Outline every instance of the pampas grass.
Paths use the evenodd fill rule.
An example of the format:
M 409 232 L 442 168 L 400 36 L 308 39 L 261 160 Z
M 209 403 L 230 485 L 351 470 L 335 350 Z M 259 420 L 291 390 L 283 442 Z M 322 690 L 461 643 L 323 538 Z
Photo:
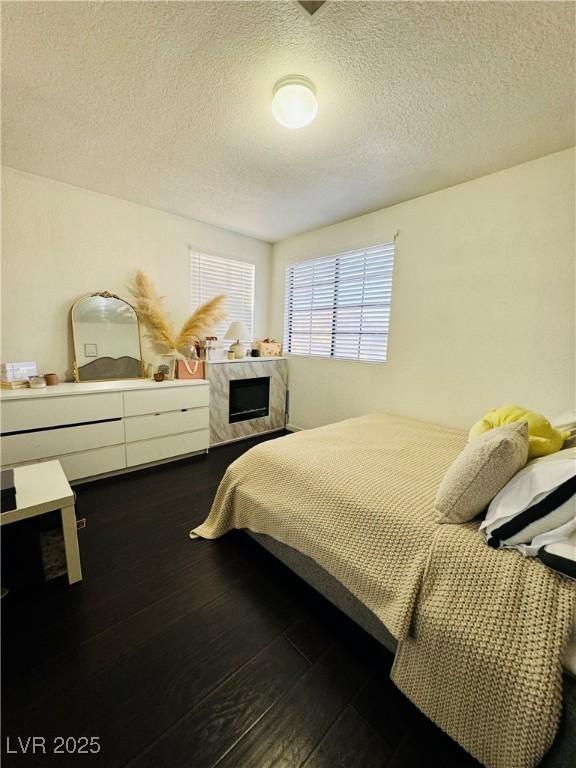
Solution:
M 160 296 L 150 278 L 143 271 L 138 271 L 129 289 L 135 298 L 135 309 L 140 320 L 146 329 L 148 339 L 156 352 L 167 352 L 175 348 L 175 333 L 170 319 L 163 306 L 164 297 Z
M 226 319 L 227 316 L 223 306 L 225 299 L 225 295 L 218 295 L 208 301 L 196 309 L 184 324 L 175 341 L 175 345 L 176 349 L 185 354 L 189 351 L 194 342 L 207 334 L 217 324 Z
M 227 318 L 223 306 L 226 297 L 222 295 L 214 297 L 196 309 L 184 324 L 179 333 L 175 334 L 174 328 L 163 306 L 164 297 L 160 296 L 150 278 L 143 271 L 138 271 L 129 289 L 135 298 L 135 309 L 141 322 L 146 329 L 148 338 L 155 351 L 162 353 L 177 351 L 185 355 L 189 354 L 191 347 L 195 341 L 205 335 L 218 323 Z

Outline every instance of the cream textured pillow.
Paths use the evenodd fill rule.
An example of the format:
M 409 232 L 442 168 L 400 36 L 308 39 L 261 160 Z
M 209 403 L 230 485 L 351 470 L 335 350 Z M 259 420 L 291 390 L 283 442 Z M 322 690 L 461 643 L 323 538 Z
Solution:
M 488 431 L 468 444 L 449 468 L 439 488 L 434 505 L 437 523 L 463 523 L 471 520 L 488 506 L 494 497 L 506 484 L 527 462 L 529 441 L 528 436 L 528 424 L 522 421 L 514 423 Z

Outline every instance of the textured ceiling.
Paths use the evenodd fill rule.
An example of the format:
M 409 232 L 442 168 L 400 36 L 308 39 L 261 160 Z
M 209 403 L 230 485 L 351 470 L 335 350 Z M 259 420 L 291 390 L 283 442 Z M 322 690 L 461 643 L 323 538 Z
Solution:
M 574 142 L 574 2 L 328 2 L 312 17 L 297 2 L 3 2 L 3 161 L 8 165 L 274 241 L 295 233 L 370 211 L 571 146 Z M 309 126 L 293 132 L 276 124 L 269 109 L 274 81 L 292 72 L 310 77 L 316 84 L 320 105 L 319 117 Z

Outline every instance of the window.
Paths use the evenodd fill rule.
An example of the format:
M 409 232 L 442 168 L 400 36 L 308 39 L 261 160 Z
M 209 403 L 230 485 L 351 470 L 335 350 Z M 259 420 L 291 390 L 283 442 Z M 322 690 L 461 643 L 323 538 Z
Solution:
M 386 361 L 389 324 L 395 243 L 376 246 L 294 264 L 287 269 L 285 303 L 285 349 L 289 354 L 328 357 L 365 361 L 382 362 Z
M 231 321 L 241 321 L 249 331 L 251 338 L 253 333 L 253 317 L 255 268 L 253 264 L 192 252 L 191 257 L 191 301 L 193 309 L 217 295 L 223 293 L 226 297 L 226 305 L 227 319 L 214 328 L 214 334 L 222 339 Z

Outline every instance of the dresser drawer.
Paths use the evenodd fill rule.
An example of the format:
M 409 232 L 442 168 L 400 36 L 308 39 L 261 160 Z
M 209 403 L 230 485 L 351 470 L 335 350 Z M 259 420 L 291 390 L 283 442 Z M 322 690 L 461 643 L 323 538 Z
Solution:
M 181 410 L 150 415 L 129 417 L 125 421 L 126 442 L 131 442 L 208 428 L 209 424 L 209 408 L 194 408 L 187 410 Z
M 209 400 L 209 390 L 208 385 L 193 385 L 185 387 L 163 388 L 160 383 L 157 389 L 150 391 L 136 391 L 124 393 L 124 412 L 126 416 L 160 413 L 198 407 L 207 407 Z
M 1 404 L 2 426 L 3 433 L 70 424 L 78 424 L 88 422 L 123 417 L 123 404 L 122 393 L 110 393 L 108 394 L 93 394 L 56 397 L 52 396 L 18 400 L 3 400 Z
M 67 454 L 115 444 L 122 444 L 124 440 L 124 428 L 123 421 L 119 420 L 99 423 L 5 436 L 1 437 L 2 459 L 2 464 L 6 465 L 31 461 L 47 457 L 56 457 Z
M 186 433 L 126 444 L 126 458 L 128 467 L 159 461 L 193 452 L 207 449 L 209 445 L 209 429 Z
M 77 453 L 38 459 L 36 463 L 41 463 L 58 459 L 69 481 L 90 477 L 120 470 L 126 468 L 125 445 L 115 445 Z M 25 466 L 25 463 L 14 465 L 16 466 Z
M 126 458 L 124 445 L 116 445 L 57 457 L 58 458 L 69 481 L 90 477 L 126 468 Z

